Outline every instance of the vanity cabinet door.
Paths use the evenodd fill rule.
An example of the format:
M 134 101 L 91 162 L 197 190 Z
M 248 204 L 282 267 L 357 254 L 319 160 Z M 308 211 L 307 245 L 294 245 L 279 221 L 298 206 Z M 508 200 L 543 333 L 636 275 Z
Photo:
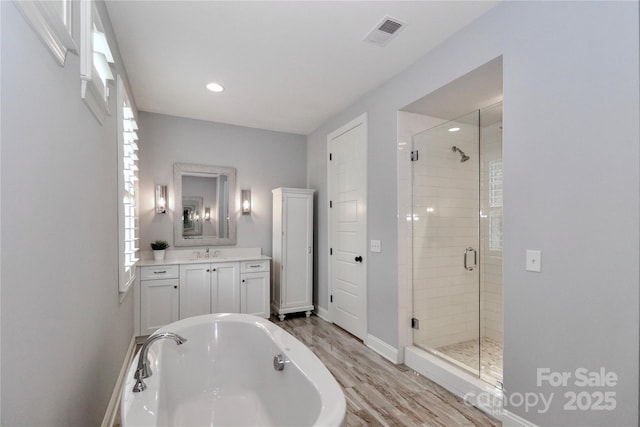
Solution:
M 178 320 L 178 302 L 179 298 L 178 285 L 178 279 L 164 279 L 160 280 L 144 280 L 140 282 L 140 293 L 141 297 L 140 301 L 141 327 L 140 335 L 143 336 L 152 334 L 159 328 Z
M 241 292 L 241 312 L 258 316 L 265 318 L 269 318 L 269 296 L 270 274 L 268 271 L 259 273 L 246 273 L 241 275 L 240 294 Z
M 182 319 L 193 316 L 211 313 L 211 264 L 207 263 L 205 264 L 184 264 L 180 266 L 179 308 L 179 317 Z
M 215 263 L 211 265 L 212 271 L 211 276 L 212 280 L 211 289 L 211 313 L 240 313 L 239 272 L 239 262 L 230 262 L 228 263 Z

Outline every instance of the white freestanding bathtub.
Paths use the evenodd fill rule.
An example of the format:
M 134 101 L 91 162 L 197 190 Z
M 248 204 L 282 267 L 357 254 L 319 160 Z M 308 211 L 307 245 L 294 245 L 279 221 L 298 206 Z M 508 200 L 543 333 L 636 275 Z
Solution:
M 173 332 L 187 339 L 182 346 L 165 339 L 154 342 L 149 348 L 148 354 L 152 375 L 144 380 L 148 389 L 134 394 L 134 375 L 140 354 L 135 357 L 129 369 L 121 400 L 122 427 L 147 426 L 338 426 L 344 425 L 346 406 L 343 392 L 331 374 L 315 355 L 301 342 L 273 323 L 251 315 L 237 314 L 213 314 L 184 319 L 162 328 L 157 332 Z M 282 354 L 286 362 L 283 370 L 277 371 L 274 367 L 274 356 Z

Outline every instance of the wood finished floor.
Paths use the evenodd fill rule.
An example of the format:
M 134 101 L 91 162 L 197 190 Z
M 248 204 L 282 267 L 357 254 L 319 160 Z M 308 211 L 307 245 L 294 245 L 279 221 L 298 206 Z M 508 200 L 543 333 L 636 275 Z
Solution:
M 500 426 L 501 423 L 489 417 L 476 408 L 468 406 L 459 398 L 438 385 L 413 371 L 404 365 L 394 365 L 367 347 L 360 341 L 343 330 L 315 316 L 308 318 L 302 317 L 288 317 L 282 322 L 275 318 L 270 319 L 275 323 L 296 337 L 311 349 L 327 367 L 342 387 L 347 401 L 347 426 Z

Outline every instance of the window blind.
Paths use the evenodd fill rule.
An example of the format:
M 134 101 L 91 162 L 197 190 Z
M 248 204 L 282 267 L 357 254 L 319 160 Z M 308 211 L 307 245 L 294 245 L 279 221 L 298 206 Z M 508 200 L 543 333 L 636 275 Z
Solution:
M 119 288 L 121 292 L 126 292 L 135 278 L 136 271 L 135 267 L 138 261 L 139 245 L 138 208 L 138 156 L 137 133 L 138 127 L 134 116 L 133 109 L 120 76 L 118 76 L 118 88 L 120 104 L 118 113 L 119 127 L 119 180 L 119 222 L 120 250 L 119 261 L 120 265 Z

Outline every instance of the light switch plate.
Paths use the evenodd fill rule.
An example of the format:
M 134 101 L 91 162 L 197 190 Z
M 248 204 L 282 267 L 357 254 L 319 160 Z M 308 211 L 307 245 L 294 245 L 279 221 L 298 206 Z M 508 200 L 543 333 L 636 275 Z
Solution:
M 535 272 L 541 272 L 541 250 L 526 250 L 526 271 Z
M 371 240 L 370 243 L 370 251 L 373 252 L 381 252 L 381 241 L 379 240 Z

